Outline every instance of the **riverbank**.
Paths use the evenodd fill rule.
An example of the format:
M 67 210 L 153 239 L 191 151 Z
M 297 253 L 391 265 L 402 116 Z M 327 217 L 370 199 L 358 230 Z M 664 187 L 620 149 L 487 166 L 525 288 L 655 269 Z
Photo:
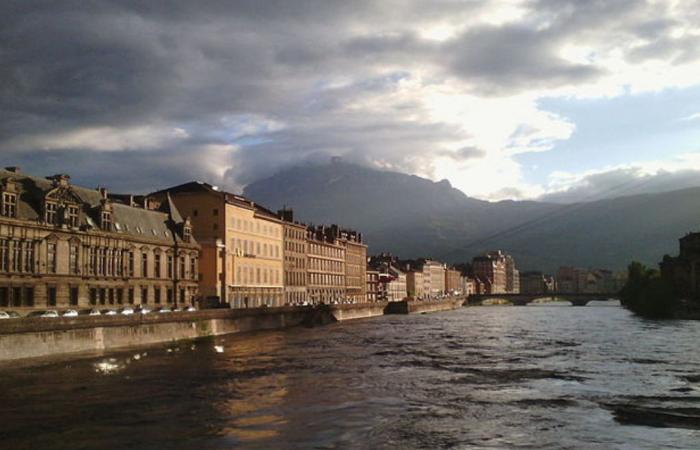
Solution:
M 373 317 L 394 313 L 407 314 L 442 311 L 460 307 L 464 300 L 460 298 L 431 302 L 383 302 L 356 304 L 310 306 L 221 310 L 207 310 L 164 314 L 100 316 L 81 316 L 70 318 L 28 318 L 0 321 L 0 362 L 34 359 L 57 356 L 90 354 L 177 341 L 256 331 L 280 329 L 298 326 L 316 326 L 342 321 Z

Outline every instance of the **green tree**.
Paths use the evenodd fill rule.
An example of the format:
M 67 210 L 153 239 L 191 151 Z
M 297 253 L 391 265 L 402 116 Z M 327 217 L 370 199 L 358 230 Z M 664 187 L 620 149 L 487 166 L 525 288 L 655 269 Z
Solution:
M 623 306 L 641 316 L 649 318 L 670 318 L 674 316 L 679 306 L 678 297 L 672 284 L 662 278 L 658 270 L 649 268 L 638 262 L 632 262 L 628 267 L 628 280 L 621 292 L 621 301 Z

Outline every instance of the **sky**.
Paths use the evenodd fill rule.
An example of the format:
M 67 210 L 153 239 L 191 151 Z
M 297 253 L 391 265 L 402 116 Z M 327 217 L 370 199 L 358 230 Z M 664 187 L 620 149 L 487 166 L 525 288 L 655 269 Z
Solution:
M 66 172 L 80 185 L 105 185 L 118 192 L 146 192 L 195 179 L 239 191 L 247 184 L 297 163 L 329 160 L 333 156 L 372 167 L 446 180 L 470 196 L 488 200 L 520 199 L 566 202 L 700 186 L 700 0 L 646 1 L 621 0 L 363 1 L 306 0 L 156 1 L 7 1 L 0 3 L 0 162 L 40 176 Z

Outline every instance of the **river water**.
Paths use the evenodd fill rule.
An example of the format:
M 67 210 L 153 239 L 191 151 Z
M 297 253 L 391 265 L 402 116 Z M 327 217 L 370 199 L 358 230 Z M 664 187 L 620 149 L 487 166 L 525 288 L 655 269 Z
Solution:
M 0 448 L 5 449 L 336 449 L 700 449 L 700 434 L 692 420 L 676 424 L 615 420 L 615 408 L 630 407 L 694 416 L 700 411 L 700 322 L 657 322 L 641 320 L 621 308 L 606 306 L 539 306 L 517 307 L 491 306 L 412 316 L 387 316 L 308 329 L 301 328 L 159 346 L 69 362 L 53 363 L 34 368 L 0 368 Z

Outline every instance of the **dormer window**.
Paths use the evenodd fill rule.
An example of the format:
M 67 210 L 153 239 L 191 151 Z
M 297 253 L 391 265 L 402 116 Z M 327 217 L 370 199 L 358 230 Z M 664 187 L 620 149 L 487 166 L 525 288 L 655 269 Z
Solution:
M 109 211 L 102 211 L 101 216 L 100 226 L 102 230 L 107 231 L 111 231 L 112 227 L 112 213 Z
M 191 227 L 187 226 L 186 225 L 183 229 L 183 240 L 186 242 L 190 242 L 192 233 Z
M 52 225 L 56 224 L 58 206 L 57 203 L 47 201 L 45 204 L 45 222 Z
M 3 216 L 8 217 L 16 217 L 17 195 L 13 193 L 6 192 L 2 194 L 2 203 L 1 212 Z
M 66 218 L 68 226 L 75 228 L 79 227 L 79 210 L 78 206 L 68 205 L 66 212 Z

